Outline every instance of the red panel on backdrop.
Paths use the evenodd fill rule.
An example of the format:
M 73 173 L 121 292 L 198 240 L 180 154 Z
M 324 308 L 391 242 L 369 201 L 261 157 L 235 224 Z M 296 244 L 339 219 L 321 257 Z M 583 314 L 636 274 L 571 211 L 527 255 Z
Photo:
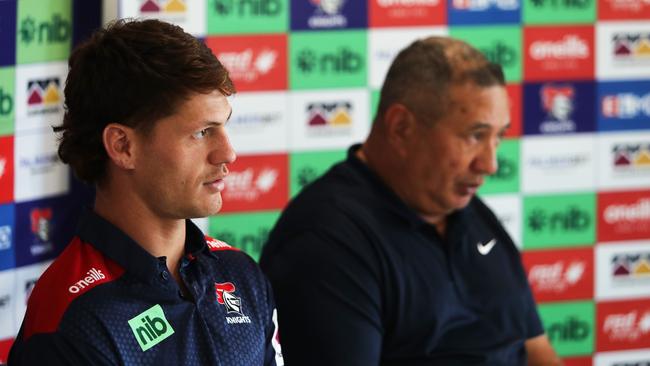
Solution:
M 641 20 L 646 19 L 650 20 L 650 1 L 644 0 L 598 0 L 598 20 Z
M 521 136 L 522 122 L 522 88 L 520 84 L 508 84 L 507 89 L 510 105 L 510 115 L 511 119 L 509 128 L 506 132 L 506 137 L 517 137 Z
M 522 258 L 527 275 L 535 298 L 537 302 L 588 299 L 593 298 L 594 276 L 593 247 L 569 249 L 523 251 Z
M 645 300 L 606 302 L 597 303 L 597 323 L 596 352 L 633 349 L 640 348 L 646 348 L 650 347 L 650 299 Z
M 369 27 L 411 26 L 442 25 L 446 25 L 446 0 L 422 0 L 418 1 L 406 0 L 369 0 Z
M 650 238 L 650 190 L 642 191 L 630 191 L 598 193 L 598 241 L 611 241 L 645 239 Z
M 594 26 L 583 26 L 555 27 L 546 26 L 524 27 L 524 80 L 529 81 L 562 80 L 594 79 L 595 67 Z
M 575 357 L 573 358 L 565 358 L 562 360 L 564 364 L 564 366 L 592 366 L 592 357 Z
M 267 35 L 239 36 L 213 36 L 205 38 L 207 45 L 227 69 L 238 91 L 287 90 L 287 34 L 269 34 Z
M 235 212 L 246 211 L 273 210 L 282 209 L 288 201 L 288 158 L 286 154 L 276 154 L 272 155 L 258 155 L 238 156 L 237 160 L 229 166 L 230 174 L 225 178 L 226 188 L 222 193 L 223 203 L 222 212 Z
M 14 188 L 14 140 L 13 136 L 7 136 L 3 137 L 0 137 L 0 204 L 11 202 L 13 200 Z

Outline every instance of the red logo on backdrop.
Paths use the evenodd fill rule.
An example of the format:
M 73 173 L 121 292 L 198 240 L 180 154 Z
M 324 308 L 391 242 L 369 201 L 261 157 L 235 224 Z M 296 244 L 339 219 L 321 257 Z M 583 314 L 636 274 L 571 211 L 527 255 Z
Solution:
M 594 269 L 592 248 L 580 248 L 578 249 L 544 250 L 523 252 L 522 258 L 534 297 L 538 302 L 581 299 L 593 298 L 593 273 Z
M 643 191 L 632 191 L 600 193 L 598 196 L 598 241 L 610 241 L 644 239 L 650 238 L 650 190 Z
M 228 70 L 231 78 L 239 91 L 283 90 L 287 88 L 287 40 L 286 35 L 256 35 L 254 36 L 232 36 L 206 37 L 206 44 Z
M 541 80 L 594 79 L 594 31 L 592 26 L 557 27 L 546 27 L 524 27 L 524 50 L 525 54 L 524 69 L 524 78 L 528 81 Z
M 7 136 L 5 137 L 0 137 L 0 204 L 13 201 L 14 183 L 14 140 L 12 136 Z
M 596 347 L 597 352 L 606 351 L 645 348 L 650 347 L 650 300 L 603 302 L 597 304 L 597 323 L 598 329 Z
M 598 0 L 598 20 L 635 20 L 650 19 L 650 1 L 646 0 Z
M 371 27 L 409 26 L 440 25 L 446 24 L 446 0 L 371 0 L 369 3 L 369 22 Z
M 517 137 L 521 136 L 522 106 L 522 88 L 520 84 L 507 84 L 507 90 L 509 99 L 510 107 L 510 126 L 506 132 L 505 137 Z
M 252 211 L 257 210 L 280 209 L 288 202 L 288 159 L 286 154 L 239 156 L 237 160 L 229 166 L 230 173 L 225 179 L 226 187 L 222 194 L 223 200 L 222 212 Z
M 592 357 L 574 357 L 570 358 L 566 358 L 562 359 L 564 366 L 592 366 Z

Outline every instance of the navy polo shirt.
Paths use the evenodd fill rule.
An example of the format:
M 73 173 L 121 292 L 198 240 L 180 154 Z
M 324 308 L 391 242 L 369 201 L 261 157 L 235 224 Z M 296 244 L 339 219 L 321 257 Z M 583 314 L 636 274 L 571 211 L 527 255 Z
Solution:
M 446 237 L 441 237 L 432 225 L 425 222 L 409 208 L 363 163 L 355 157 L 356 146 L 349 150 L 347 160 L 336 165 L 323 176 L 308 187 L 291 202 L 272 231 L 260 263 L 272 283 L 279 312 L 284 357 L 290 365 L 479 365 L 526 365 L 525 340 L 542 334 L 543 330 L 517 249 L 492 212 L 475 196 L 467 207 L 448 216 Z
M 81 218 L 76 237 L 40 278 L 30 296 L 25 319 L 9 355 L 9 365 L 271 365 L 282 364 L 275 324 L 275 310 L 270 287 L 255 262 L 245 254 L 220 241 L 205 237 L 189 219 L 186 224 L 185 254 L 180 264 L 180 275 L 189 293 L 185 297 L 167 269 L 164 258 L 153 257 L 129 237 L 101 217 L 89 211 Z

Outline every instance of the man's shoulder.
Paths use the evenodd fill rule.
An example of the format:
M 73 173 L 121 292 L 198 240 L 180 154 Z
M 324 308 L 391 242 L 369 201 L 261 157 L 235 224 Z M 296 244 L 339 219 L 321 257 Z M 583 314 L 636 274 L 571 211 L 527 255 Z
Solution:
M 121 277 L 124 272 L 123 268 L 105 256 L 91 245 L 76 237 L 70 243 L 62 253 L 48 268 L 39 279 L 30 295 L 23 325 L 23 338 L 27 339 L 33 335 L 41 333 L 50 333 L 56 331 L 72 303 L 78 299 L 85 296 L 93 289 L 110 283 Z M 66 319 L 74 319 L 74 317 L 66 317 Z

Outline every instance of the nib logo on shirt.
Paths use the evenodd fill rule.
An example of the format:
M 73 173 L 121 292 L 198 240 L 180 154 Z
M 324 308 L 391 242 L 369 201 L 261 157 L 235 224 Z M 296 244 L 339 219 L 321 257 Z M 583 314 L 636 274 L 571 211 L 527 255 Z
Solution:
M 223 283 L 215 283 L 215 291 L 218 304 L 223 304 L 227 312 L 226 321 L 229 324 L 234 324 L 251 323 L 251 319 L 243 313 L 241 297 L 235 296 L 236 286 L 231 282 L 227 282 Z

